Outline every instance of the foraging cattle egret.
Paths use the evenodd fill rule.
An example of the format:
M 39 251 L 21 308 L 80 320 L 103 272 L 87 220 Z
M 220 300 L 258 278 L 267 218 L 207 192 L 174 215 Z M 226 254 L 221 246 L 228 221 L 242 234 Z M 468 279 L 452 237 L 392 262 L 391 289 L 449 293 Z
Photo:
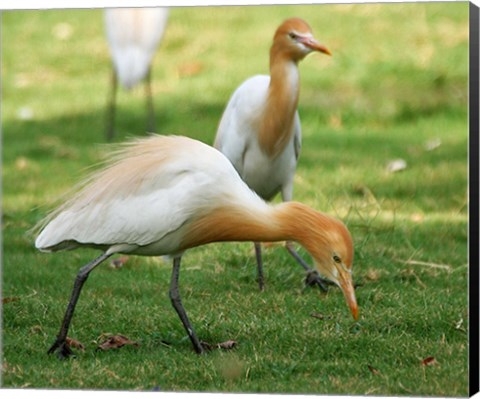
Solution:
M 118 8 L 118 9 L 105 9 L 105 23 L 107 38 L 112 58 L 112 86 L 108 109 L 107 122 L 107 140 L 113 139 L 114 133 L 114 125 L 117 87 L 119 82 L 127 91 L 138 84 L 141 80 L 145 80 L 145 88 L 148 112 L 148 119 L 147 130 L 155 131 L 155 125 L 151 85 L 151 63 L 155 52 L 164 33 L 168 17 L 169 8 Z
M 297 107 L 299 96 L 299 79 L 298 62 L 311 52 L 316 51 L 330 55 L 329 50 L 314 39 L 311 29 L 306 22 L 298 18 L 291 18 L 282 23 L 276 31 L 270 51 L 270 76 L 260 75 L 249 78 L 236 89 L 229 101 L 219 124 L 214 146 L 228 157 L 246 184 L 265 200 L 270 200 L 280 192 L 283 201 L 291 201 L 293 193 L 293 181 L 301 145 L 301 128 Z M 286 248 L 309 273 L 308 280 L 312 280 L 325 290 L 322 281 L 298 255 L 290 242 L 286 242 Z M 263 276 L 260 243 L 255 243 L 258 271 L 259 287 L 263 290 Z
M 204 349 L 193 328 L 182 305 L 178 287 L 178 282 L 181 256 L 189 248 L 220 241 L 275 241 L 292 240 L 301 244 L 311 255 L 318 270 L 341 288 L 354 319 L 359 318 L 352 278 L 353 246 L 350 233 L 342 222 L 297 202 L 285 202 L 274 206 L 268 204 L 248 188 L 225 156 L 210 146 L 189 138 L 172 136 L 153 136 L 132 141 L 115 154 L 107 167 L 88 179 L 82 189 L 47 218 L 35 243 L 37 248 L 46 252 L 83 247 L 93 247 L 103 251 L 101 256 L 81 268 L 78 274 L 59 334 L 48 353 L 57 352 L 61 358 L 72 354 L 66 340 L 68 330 L 81 289 L 90 272 L 103 261 L 115 253 L 154 256 L 169 254 L 174 258 L 170 290 L 170 298 L 197 353 L 202 353 Z

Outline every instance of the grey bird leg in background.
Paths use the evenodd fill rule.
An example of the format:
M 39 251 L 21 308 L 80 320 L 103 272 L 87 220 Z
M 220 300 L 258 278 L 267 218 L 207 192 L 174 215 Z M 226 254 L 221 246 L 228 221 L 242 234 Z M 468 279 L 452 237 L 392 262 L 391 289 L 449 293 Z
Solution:
M 173 267 L 169 294 L 172 304 L 181 320 L 184 327 L 194 347 L 195 351 L 199 354 L 204 353 L 204 349 L 195 332 L 188 318 L 185 310 L 182 304 L 178 287 L 179 271 L 180 270 L 181 256 L 178 256 L 173 259 Z
M 111 141 L 113 139 L 115 132 L 114 128 L 115 120 L 116 102 L 116 98 L 118 87 L 118 81 L 114 67 L 112 67 L 111 84 L 111 91 L 107 109 L 106 133 L 106 137 L 107 141 Z
M 316 271 L 309 267 L 309 266 L 301 257 L 294 248 L 292 242 L 286 242 L 285 246 L 288 251 L 297 262 L 306 270 L 307 274 L 305 280 L 305 285 L 310 286 L 317 285 L 322 291 L 327 292 L 327 286 L 330 282 L 321 278 Z M 261 243 L 255 242 L 254 245 L 255 249 L 255 253 L 257 265 L 258 281 L 260 291 L 264 291 L 264 282 L 263 267 L 261 247 Z
M 261 248 L 261 243 L 255 241 L 254 245 L 257 264 L 258 276 L 258 282 L 260 291 L 264 291 L 264 283 L 263 266 Z
M 145 91 L 147 106 L 147 114 L 148 112 L 147 121 L 147 132 L 155 132 L 156 129 L 155 124 L 155 120 L 153 100 L 151 81 L 151 68 L 149 68 L 145 80 Z
M 300 256 L 294 248 L 292 242 L 288 241 L 285 243 L 285 247 L 288 251 L 294 258 L 307 272 L 307 276 L 304 283 L 308 286 L 312 286 L 317 284 L 320 289 L 325 292 L 328 290 L 326 285 L 330 283 L 326 280 L 322 279 L 318 274 L 317 271 L 313 270 Z
M 292 256 L 305 270 L 307 272 L 305 280 L 305 286 L 313 286 L 316 284 L 322 291 L 326 292 L 327 290 L 326 284 L 330 283 L 326 280 L 322 279 L 319 275 L 318 272 L 311 268 L 301 257 L 297 252 L 294 247 L 292 242 L 286 240 L 285 247 Z M 281 196 L 283 202 L 288 202 L 292 200 L 293 196 L 293 180 L 284 185 L 281 190 Z M 296 154 L 297 160 L 299 155 L 296 148 Z
M 77 275 L 72 292 L 70 301 L 68 304 L 60 330 L 54 343 L 48 351 L 48 354 L 52 354 L 58 350 L 58 357 L 61 359 L 67 358 L 74 354 L 70 348 L 66 341 L 68 331 L 75 308 L 77 302 L 82 288 L 90 272 L 97 266 L 112 255 L 104 253 L 100 256 L 81 268 Z

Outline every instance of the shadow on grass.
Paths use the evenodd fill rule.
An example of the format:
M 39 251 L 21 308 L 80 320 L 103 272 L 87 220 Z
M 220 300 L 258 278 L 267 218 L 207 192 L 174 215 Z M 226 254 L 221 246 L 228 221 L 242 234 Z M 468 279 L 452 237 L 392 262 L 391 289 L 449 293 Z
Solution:
M 105 109 L 99 109 L 94 111 L 60 116 L 54 119 L 8 120 L 3 120 L 4 142 L 4 152 L 7 162 L 12 151 L 25 145 L 32 147 L 36 146 L 40 137 L 49 135 L 54 136 L 70 144 L 82 146 L 106 142 L 105 134 L 107 114 Z M 223 106 L 219 104 L 195 104 L 189 107 L 182 107 L 172 110 L 164 104 L 159 101 L 155 109 L 156 133 L 186 135 L 208 142 L 213 140 L 219 117 L 223 111 Z M 122 141 L 129 137 L 146 134 L 147 130 L 146 109 L 139 104 L 130 108 L 122 107 L 118 109 L 115 124 L 116 136 L 114 141 Z M 189 131 L 189 126 L 195 125 L 195 131 Z

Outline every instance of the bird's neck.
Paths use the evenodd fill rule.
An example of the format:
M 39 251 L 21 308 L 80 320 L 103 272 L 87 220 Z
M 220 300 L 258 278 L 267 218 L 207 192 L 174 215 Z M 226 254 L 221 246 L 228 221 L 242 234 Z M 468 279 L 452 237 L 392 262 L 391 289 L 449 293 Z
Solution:
M 332 228 L 333 219 L 325 214 L 316 211 L 298 202 L 286 202 L 273 206 L 264 204 L 255 208 L 242 206 L 230 205 L 219 208 L 205 216 L 198 219 L 190 225 L 181 247 L 186 249 L 214 242 L 239 241 L 270 242 L 287 241 L 295 241 L 301 244 L 312 255 L 317 255 L 318 250 L 322 247 L 319 243 L 328 241 Z
M 297 63 L 293 61 L 284 55 L 276 52 L 272 50 L 270 60 L 270 82 L 268 90 L 267 101 L 262 113 L 262 118 L 260 127 L 259 142 L 263 151 L 273 158 L 283 150 L 289 141 L 293 132 L 293 125 L 299 97 L 299 74 Z

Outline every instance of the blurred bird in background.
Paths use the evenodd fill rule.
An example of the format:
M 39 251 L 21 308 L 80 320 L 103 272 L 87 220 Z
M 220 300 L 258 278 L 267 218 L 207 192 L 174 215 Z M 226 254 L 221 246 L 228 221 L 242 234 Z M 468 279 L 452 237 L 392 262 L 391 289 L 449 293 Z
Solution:
M 256 75 L 246 80 L 238 87 L 229 100 L 218 127 L 214 146 L 226 155 L 247 185 L 265 200 L 270 201 L 280 192 L 283 201 L 291 201 L 293 196 L 293 181 L 301 147 L 301 127 L 297 107 L 299 98 L 300 82 L 298 63 L 311 52 L 318 52 L 331 55 L 330 51 L 314 38 L 310 26 L 300 18 L 292 18 L 283 22 L 276 30 L 270 52 L 270 75 Z M 324 282 L 298 254 L 291 243 L 287 241 L 285 246 L 289 252 L 307 271 L 307 284 L 317 284 L 325 290 Z M 258 280 L 261 291 L 264 286 L 261 246 L 257 241 L 255 247 L 258 271 Z
M 108 103 L 106 137 L 109 141 L 115 136 L 115 115 L 118 84 L 127 90 L 131 89 L 141 81 L 145 80 L 145 89 L 147 112 L 147 131 L 155 131 L 155 121 L 151 82 L 151 64 L 156 50 L 163 36 L 166 26 L 169 12 L 169 8 L 118 8 L 105 10 L 105 24 L 108 43 L 112 58 L 112 68 L 111 91 Z

